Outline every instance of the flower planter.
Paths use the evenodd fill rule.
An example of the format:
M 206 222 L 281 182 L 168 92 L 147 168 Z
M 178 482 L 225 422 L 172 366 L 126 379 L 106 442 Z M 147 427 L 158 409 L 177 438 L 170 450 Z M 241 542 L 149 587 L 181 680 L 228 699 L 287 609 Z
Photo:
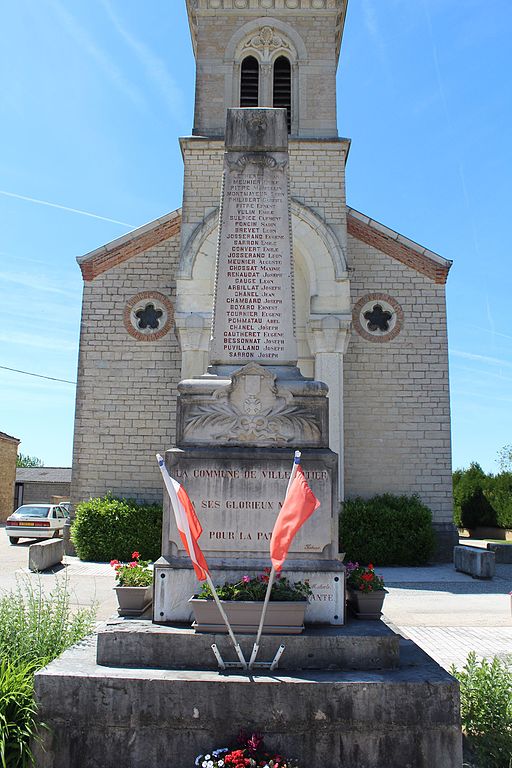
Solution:
M 348 607 L 351 613 L 359 619 L 376 620 L 380 619 L 385 596 L 388 592 L 384 589 L 366 593 L 359 591 L 350 589 L 347 589 Z
M 304 629 L 304 616 L 308 600 L 287 602 L 277 601 L 269 602 L 264 625 L 263 634 L 300 634 Z M 262 612 L 263 602 L 248 601 L 220 601 L 223 607 L 234 632 L 256 635 Z M 192 626 L 199 632 L 226 633 L 227 630 L 215 601 L 193 597 L 188 601 L 194 613 L 195 620 Z
M 119 586 L 114 588 L 116 592 L 119 606 L 118 613 L 120 616 L 133 617 L 139 617 L 148 609 L 152 602 L 152 585 L 140 587 Z

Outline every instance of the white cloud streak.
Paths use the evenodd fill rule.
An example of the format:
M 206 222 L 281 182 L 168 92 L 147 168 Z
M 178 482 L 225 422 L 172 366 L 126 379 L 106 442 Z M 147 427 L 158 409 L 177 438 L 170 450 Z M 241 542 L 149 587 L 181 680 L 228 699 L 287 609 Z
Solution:
M 489 356 L 482 355 L 475 353 L 471 353 L 458 350 L 450 349 L 450 355 L 461 358 L 472 360 L 486 364 L 497 365 L 504 367 L 512 367 L 512 360 L 506 360 Z
M 78 347 L 78 343 L 56 338 L 53 339 L 40 337 L 33 334 L 14 331 L 15 332 L 0 332 L 0 341 L 18 347 L 27 347 L 65 352 L 76 352 Z
M 146 112 L 146 101 L 141 91 L 129 81 L 125 77 L 121 70 L 104 51 L 100 49 L 96 43 L 62 3 L 57 0 L 48 0 L 63 26 L 81 47 L 96 63 L 117 89 L 132 101 L 142 111 Z
M 115 29 L 134 53 L 146 72 L 149 79 L 155 83 L 172 113 L 176 116 L 182 118 L 184 113 L 183 95 L 167 68 L 164 60 L 158 56 L 143 42 L 134 36 L 123 24 L 115 13 L 109 0 L 100 0 Z
M 44 275 L 21 273 L 12 273 L 0 271 L 0 280 L 22 286 L 22 287 L 35 290 L 39 293 L 43 292 L 61 295 L 71 298 L 77 299 L 80 295 L 78 290 L 74 292 L 69 290 L 64 289 L 51 281 Z
M 3 190 L 0 190 L 0 195 L 32 203 L 50 207 L 103 221 L 120 225 L 129 229 L 134 229 L 135 225 L 124 222 L 89 212 L 63 205 L 7 191 Z

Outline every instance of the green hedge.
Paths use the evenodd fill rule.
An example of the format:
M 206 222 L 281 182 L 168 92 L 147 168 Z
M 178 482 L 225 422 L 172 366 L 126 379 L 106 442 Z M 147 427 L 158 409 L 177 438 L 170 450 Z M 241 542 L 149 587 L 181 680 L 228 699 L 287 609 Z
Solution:
M 384 494 L 366 500 L 359 498 L 345 501 L 340 517 L 340 551 L 346 553 L 345 561 L 359 562 L 365 564 L 372 562 L 377 566 L 413 566 L 425 564 L 433 554 L 435 546 L 435 537 L 433 529 L 431 512 L 417 496 L 399 496 Z
M 505 472 L 495 475 L 485 473 L 478 463 L 473 463 L 466 469 L 453 472 L 454 521 L 457 526 L 469 529 L 480 527 L 490 527 L 512 528 L 512 472 Z
M 103 562 L 115 559 L 126 561 L 130 559 L 133 551 L 139 551 L 141 559 L 153 561 L 159 558 L 161 553 L 162 517 L 162 508 L 158 505 L 141 505 L 130 499 L 119 499 L 108 495 L 102 498 L 91 499 L 78 505 L 76 511 L 76 518 L 72 528 L 71 537 L 80 560 Z

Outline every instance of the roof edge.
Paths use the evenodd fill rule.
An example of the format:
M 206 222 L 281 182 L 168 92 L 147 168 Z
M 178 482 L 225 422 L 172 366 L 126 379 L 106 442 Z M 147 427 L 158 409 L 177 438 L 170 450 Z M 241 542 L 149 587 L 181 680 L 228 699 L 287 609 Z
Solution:
M 82 256 L 76 258 L 80 267 L 84 281 L 88 282 L 93 280 L 101 274 L 169 238 L 179 233 L 181 229 L 181 207 L 166 215 L 158 218 Z
M 453 262 L 426 248 L 356 210 L 348 207 L 347 212 L 347 232 L 357 239 L 380 250 L 396 260 L 428 277 L 438 284 L 445 284 Z

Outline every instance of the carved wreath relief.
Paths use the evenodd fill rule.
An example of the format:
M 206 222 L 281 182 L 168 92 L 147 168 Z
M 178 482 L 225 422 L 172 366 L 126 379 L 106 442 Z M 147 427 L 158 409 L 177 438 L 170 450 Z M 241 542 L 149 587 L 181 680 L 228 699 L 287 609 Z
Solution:
M 213 402 L 206 404 L 193 406 L 187 414 L 187 422 L 184 429 L 185 439 L 195 442 L 215 441 L 226 444 L 254 444 L 258 446 L 283 446 L 291 444 L 318 443 L 321 437 L 321 431 L 316 419 L 315 414 L 300 405 L 294 404 L 293 395 L 286 390 L 275 385 L 275 376 L 257 364 L 250 363 L 233 375 L 232 383 L 213 395 Z

